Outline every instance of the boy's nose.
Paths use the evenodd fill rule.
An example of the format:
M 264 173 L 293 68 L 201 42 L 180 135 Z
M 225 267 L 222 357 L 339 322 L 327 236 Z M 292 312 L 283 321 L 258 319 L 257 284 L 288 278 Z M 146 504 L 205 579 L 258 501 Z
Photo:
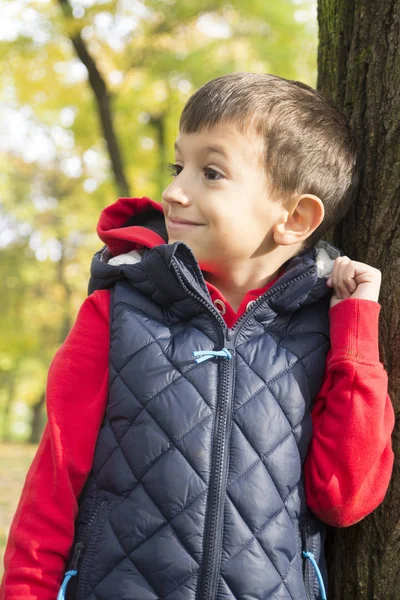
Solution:
M 162 201 L 170 204 L 177 203 L 183 205 L 188 205 L 190 202 L 188 195 L 184 192 L 181 186 L 176 184 L 175 180 L 163 191 L 162 196 Z

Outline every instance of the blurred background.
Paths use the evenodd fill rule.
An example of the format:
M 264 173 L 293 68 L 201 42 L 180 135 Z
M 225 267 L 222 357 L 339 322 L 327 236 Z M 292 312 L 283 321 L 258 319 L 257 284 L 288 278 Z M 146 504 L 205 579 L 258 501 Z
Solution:
M 53 356 L 66 336 L 87 293 L 90 259 L 102 245 L 95 232 L 100 211 L 121 196 L 148 196 L 157 201 L 170 178 L 165 164 L 174 160 L 173 149 L 180 112 L 186 100 L 202 84 L 218 76 L 233 71 L 268 72 L 316 86 L 317 52 L 317 1 L 285 0 L 276 3 L 254 0 L 225 2 L 213 0 L 2 0 L 0 7 L 0 275 L 2 283 L 0 326 L 0 557 L 23 483 L 45 423 L 45 391 L 47 372 Z

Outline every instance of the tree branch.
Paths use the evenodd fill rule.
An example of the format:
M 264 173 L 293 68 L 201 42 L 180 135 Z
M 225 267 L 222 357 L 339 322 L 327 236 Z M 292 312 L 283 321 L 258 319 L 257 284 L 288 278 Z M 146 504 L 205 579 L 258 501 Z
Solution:
M 107 89 L 106 83 L 99 70 L 93 58 L 90 54 L 80 32 L 69 36 L 78 57 L 87 70 L 88 74 L 89 82 L 95 97 L 101 124 L 103 135 L 107 145 L 108 152 L 111 162 L 114 177 L 119 196 L 130 196 L 129 186 L 125 175 L 122 157 L 114 126 L 113 119 L 110 94 Z M 67 19 L 73 19 L 72 8 L 68 0 L 58 0 L 64 14 Z

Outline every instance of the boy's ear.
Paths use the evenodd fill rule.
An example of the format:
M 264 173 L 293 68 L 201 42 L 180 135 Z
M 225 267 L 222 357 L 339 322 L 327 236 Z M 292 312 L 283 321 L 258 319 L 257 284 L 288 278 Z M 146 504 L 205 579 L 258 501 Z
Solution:
M 311 194 L 302 194 L 293 201 L 285 212 L 282 220 L 275 224 L 273 228 L 273 235 L 275 243 L 279 245 L 288 245 L 303 242 L 316 230 L 323 220 L 325 213 L 324 206 L 320 198 Z

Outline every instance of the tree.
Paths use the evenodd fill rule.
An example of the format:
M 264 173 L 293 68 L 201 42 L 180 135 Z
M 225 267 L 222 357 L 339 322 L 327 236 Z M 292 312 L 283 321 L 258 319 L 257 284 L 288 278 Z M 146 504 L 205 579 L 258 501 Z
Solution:
M 334 241 L 346 254 L 359 261 L 370 263 L 382 271 L 383 281 L 380 299 L 382 306 L 380 325 L 381 359 L 388 372 L 391 398 L 398 411 L 400 398 L 400 362 L 396 359 L 400 343 L 400 204 L 399 200 L 400 182 L 400 1 L 358 0 L 319 0 L 318 14 L 320 33 L 318 60 L 318 89 L 333 100 L 337 107 L 346 115 L 360 142 L 362 161 L 362 179 L 358 197 L 346 217 L 334 230 Z M 400 582 L 399 562 L 400 550 L 400 472 L 398 463 L 394 469 L 392 482 L 384 502 L 375 512 L 358 524 L 347 529 L 332 531 L 328 537 L 328 557 L 330 576 L 330 600 L 394 600 L 399 598 Z M 400 446 L 398 427 L 393 437 L 394 453 L 399 455 Z

